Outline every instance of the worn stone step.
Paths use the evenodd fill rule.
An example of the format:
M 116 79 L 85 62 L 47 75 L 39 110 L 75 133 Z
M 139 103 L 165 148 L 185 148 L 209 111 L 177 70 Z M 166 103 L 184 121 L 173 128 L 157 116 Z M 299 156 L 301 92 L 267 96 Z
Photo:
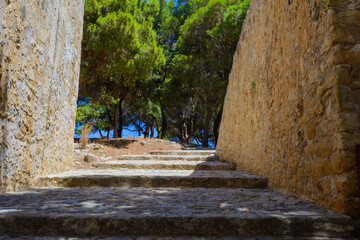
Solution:
M 236 164 L 231 163 L 227 163 L 216 161 L 174 161 L 152 160 L 119 160 L 117 161 L 99 162 L 91 164 L 96 168 L 109 169 L 119 168 L 140 169 L 163 169 L 186 170 L 227 170 L 231 171 L 232 170 L 236 170 Z
M 186 151 L 182 150 L 176 151 L 158 150 L 159 151 L 151 151 L 150 154 L 153 155 L 166 155 L 170 156 L 177 155 L 196 155 L 205 156 L 217 154 L 215 150 L 196 150 Z
M 308 239 L 315 237 L 348 239 L 355 237 L 352 219 L 346 216 L 339 215 L 308 202 L 304 202 L 290 197 L 285 197 L 269 190 L 263 189 L 213 189 L 195 188 L 189 189 L 167 188 L 74 188 L 56 189 L 44 188 L 21 193 L 0 195 L 0 234 L 12 236 L 47 236 L 82 237 L 141 236 L 174 237 L 179 236 L 189 239 L 185 236 L 198 237 L 231 237 L 238 239 L 270 237 L 274 239 L 279 239 L 286 237 Z
M 208 156 L 194 155 L 174 155 L 170 156 L 164 155 L 123 155 L 117 157 L 117 160 L 163 160 L 167 161 L 174 160 L 181 161 L 179 160 L 188 161 L 218 161 L 219 157 L 215 155 Z
M 104 170 L 96 169 L 94 170 L 81 170 L 73 171 L 41 177 L 39 181 L 40 186 L 74 187 L 89 187 L 93 186 L 108 187 L 177 187 L 181 188 L 188 187 L 221 188 L 267 188 L 267 180 L 266 178 L 235 171 L 206 171 L 198 170 L 194 171 L 188 170 L 160 170 L 138 169 L 132 169 Z
M 193 146 L 185 146 L 180 149 L 183 150 L 215 150 L 215 148 L 209 147 L 204 147 L 197 145 Z

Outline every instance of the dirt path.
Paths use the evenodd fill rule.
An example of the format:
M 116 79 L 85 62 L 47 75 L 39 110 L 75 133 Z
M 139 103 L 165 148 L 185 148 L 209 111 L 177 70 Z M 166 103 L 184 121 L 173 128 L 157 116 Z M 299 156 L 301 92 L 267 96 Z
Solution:
M 110 139 L 101 143 L 91 143 L 87 145 L 85 149 L 81 149 L 79 144 L 75 142 L 75 152 L 74 165 L 75 169 L 85 169 L 91 168 L 91 162 L 104 162 L 114 160 L 116 160 L 116 157 L 122 155 L 149 155 L 151 151 L 158 150 L 180 150 L 182 147 L 182 145 L 175 142 L 153 138 L 129 137 L 125 139 L 122 138 L 118 139 Z M 88 162 L 84 161 L 84 160 L 87 155 Z

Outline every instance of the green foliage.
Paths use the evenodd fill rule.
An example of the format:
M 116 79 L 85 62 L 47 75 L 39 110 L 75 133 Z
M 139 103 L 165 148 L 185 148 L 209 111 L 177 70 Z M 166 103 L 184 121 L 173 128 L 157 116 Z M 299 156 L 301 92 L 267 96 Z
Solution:
M 90 15 L 94 22 L 86 24 L 85 29 L 85 39 L 87 43 L 85 49 L 88 53 L 84 61 L 88 60 L 88 68 L 84 67 L 83 76 L 87 81 L 88 76 L 93 77 L 89 81 L 99 78 L 106 79 L 116 85 L 123 87 L 133 87 L 136 81 L 149 78 L 153 69 L 162 65 L 165 61 L 162 48 L 157 45 L 155 32 L 152 28 L 152 23 L 153 19 L 145 14 L 141 14 L 144 6 L 139 7 L 135 6 L 136 1 L 94 0 L 88 0 L 86 5 L 86 15 Z M 144 1 L 137 1 L 140 3 L 144 4 Z M 89 10 L 87 6 L 90 5 Z
M 176 45 L 178 53 L 174 62 L 174 77 L 178 79 L 188 89 L 187 94 L 194 98 L 199 99 L 197 113 L 201 113 L 202 128 L 198 129 L 197 135 L 199 139 L 203 139 L 203 144 L 207 146 L 210 125 L 209 118 L 212 119 L 216 113 L 220 111 L 225 96 L 228 79 L 232 67 L 233 57 L 250 2 L 250 0 L 210 0 L 207 4 L 201 7 L 185 21 L 180 30 L 181 35 Z M 206 109 L 206 111 L 201 110 Z
M 95 102 L 99 101 L 111 108 L 115 108 L 114 125 L 114 129 L 123 128 L 117 124 L 123 124 L 122 108 L 122 103 L 129 91 L 136 86 L 137 82 L 146 80 L 150 78 L 153 70 L 160 67 L 164 64 L 165 60 L 162 47 L 158 45 L 156 40 L 157 36 L 155 31 L 153 30 L 154 14 L 158 12 L 159 6 L 156 1 L 145 1 L 139 0 L 135 1 L 125 0 L 86 0 L 85 12 L 84 40 L 81 79 L 82 87 L 81 94 L 90 98 Z
M 82 105 L 78 106 L 76 116 L 76 122 L 81 125 L 84 126 L 88 123 L 92 123 L 93 129 L 93 131 L 103 130 L 108 131 L 112 128 L 111 124 L 107 115 L 106 111 L 102 106 L 93 104 L 88 104 L 86 105 Z M 80 130 L 76 133 L 80 133 L 81 129 L 78 129 Z
M 224 98 L 234 55 L 246 14 L 251 0 L 89 0 L 85 0 L 85 16 L 82 67 L 81 74 L 81 95 L 88 97 L 90 105 L 79 107 L 77 121 L 83 123 L 89 121 L 94 122 L 95 129 L 119 129 L 130 124 L 143 134 L 150 137 L 156 128 L 162 137 L 176 138 L 183 142 L 196 141 L 207 145 L 210 138 L 214 141 Z

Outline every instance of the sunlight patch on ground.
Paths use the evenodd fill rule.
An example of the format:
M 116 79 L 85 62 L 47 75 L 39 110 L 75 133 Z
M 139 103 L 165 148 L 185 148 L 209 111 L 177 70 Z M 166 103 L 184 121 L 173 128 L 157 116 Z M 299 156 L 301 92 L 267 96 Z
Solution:
M 85 208 L 95 208 L 103 206 L 103 203 L 98 203 L 94 201 L 84 201 L 86 202 L 81 202 L 80 205 Z
M 0 214 L 4 214 L 18 212 L 21 210 L 17 209 L 0 209 Z
M 238 211 L 243 212 L 248 212 L 251 211 L 247 208 L 237 208 Z

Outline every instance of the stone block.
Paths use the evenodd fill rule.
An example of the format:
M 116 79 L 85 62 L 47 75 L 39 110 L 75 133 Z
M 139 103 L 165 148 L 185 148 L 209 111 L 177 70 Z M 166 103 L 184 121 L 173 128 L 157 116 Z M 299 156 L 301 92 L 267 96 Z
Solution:
M 307 127 L 307 137 L 310 141 L 311 140 L 316 137 L 317 133 L 317 128 L 318 124 L 317 122 L 314 122 L 310 123 Z
M 356 47 L 357 48 L 354 48 L 346 50 L 336 48 L 332 53 L 328 60 L 327 64 L 333 67 L 337 65 L 344 64 L 349 64 L 356 65 L 360 64 L 360 49 Z
M 84 162 L 90 163 L 95 162 L 99 159 L 94 155 L 92 154 L 86 154 L 84 158 Z
M 59 172 L 71 168 L 73 159 L 73 136 L 75 125 L 75 112 L 79 77 L 84 4 L 83 0 L 62 1 L 58 0 L 28 1 L 24 0 L 10 1 L 0 0 L 0 84 L 1 94 L 5 94 L 7 98 L 0 98 L 0 126 L 2 126 L 5 140 L 0 148 L 2 189 L 11 191 L 26 188 L 34 184 L 37 176 L 44 174 Z
M 336 186 L 338 193 L 342 198 L 351 197 L 356 197 L 357 195 L 359 186 L 358 185 L 358 179 L 350 176 L 351 175 L 346 174 L 336 179 Z
M 220 158 L 235 162 L 245 170 L 268 177 L 270 186 L 275 189 L 285 189 L 298 196 L 306 196 L 320 204 L 350 214 L 345 202 L 352 197 L 349 191 L 344 190 L 341 199 L 337 194 L 334 180 L 356 166 L 354 159 L 354 147 L 358 140 L 360 123 L 359 107 L 360 95 L 358 90 L 360 85 L 358 69 L 360 64 L 360 18 L 359 5 L 353 1 L 335 0 L 330 3 L 335 7 L 330 7 L 326 12 L 320 13 L 321 1 L 291 1 L 291 8 L 287 1 L 254 0 L 245 22 L 234 60 L 225 103 L 218 144 Z M 256 81 L 256 95 L 252 96 L 249 86 Z M 260 108 L 258 103 L 266 103 L 266 107 Z M 333 180 L 326 183 L 322 182 L 326 178 Z M 234 119 L 242 119 L 234 125 Z M 321 180 L 321 189 L 316 186 Z M 287 163 L 282 165 L 279 161 Z M 283 20 L 286 24 L 280 24 Z
M 333 24 L 338 24 L 347 25 L 360 26 L 360 14 L 359 10 L 355 9 L 353 10 L 343 10 L 336 14 L 334 14 L 332 20 Z
M 331 172 L 333 174 L 341 174 L 348 173 L 350 170 L 355 168 L 356 167 L 356 163 L 355 154 L 350 153 L 342 151 L 338 152 L 336 152 L 331 155 L 330 160 L 330 164 L 332 169 Z

